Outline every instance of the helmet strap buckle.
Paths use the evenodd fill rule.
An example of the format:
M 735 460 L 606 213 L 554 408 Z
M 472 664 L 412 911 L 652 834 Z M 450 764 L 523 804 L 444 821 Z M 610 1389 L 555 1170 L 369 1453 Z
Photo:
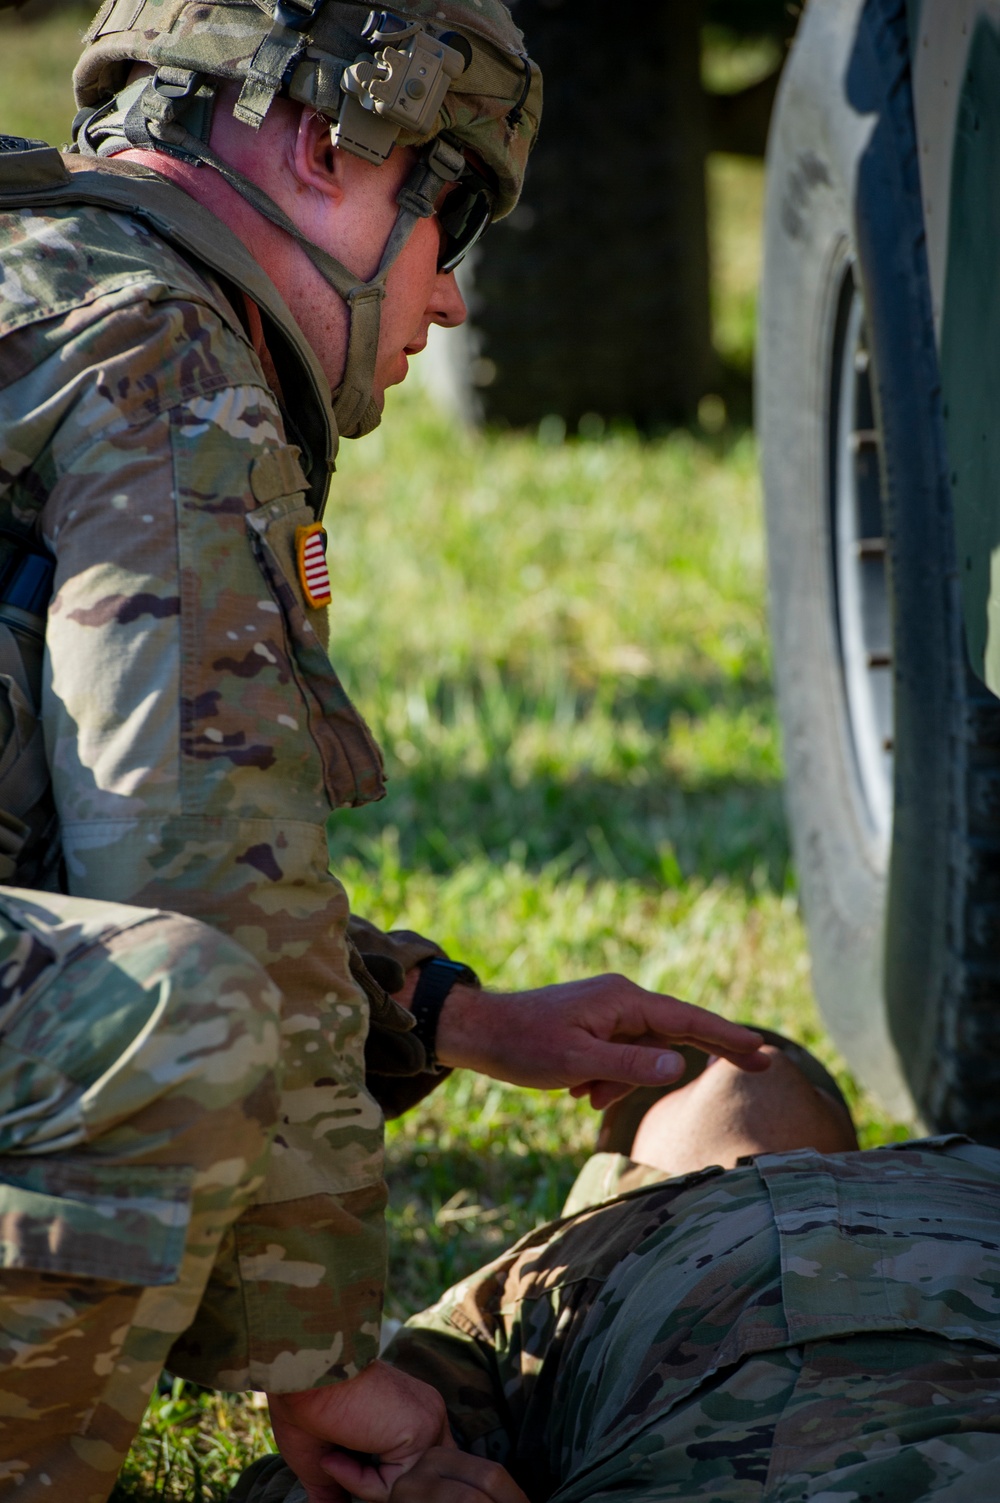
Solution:
M 187 109 L 202 83 L 203 75 L 192 70 L 160 66 L 154 73 L 142 95 L 143 112 L 147 120 L 154 120 L 162 124 L 169 123 L 186 115 Z

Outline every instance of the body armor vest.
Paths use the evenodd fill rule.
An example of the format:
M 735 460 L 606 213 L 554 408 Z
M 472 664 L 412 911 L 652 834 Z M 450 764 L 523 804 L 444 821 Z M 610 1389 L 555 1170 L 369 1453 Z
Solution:
M 282 410 L 290 439 L 298 445 L 308 484 L 307 499 L 317 518 L 321 517 L 337 445 L 329 384 L 282 298 L 239 239 L 218 219 L 170 181 L 134 164 L 64 155 L 42 142 L 0 135 L 0 211 L 24 208 L 42 211 L 80 204 L 115 210 L 138 218 L 191 261 L 210 272 L 238 310 L 242 293 L 251 298 L 260 311 L 266 341 L 284 393 L 295 394 L 295 411 Z M 61 886 L 58 832 L 40 722 L 41 676 L 46 614 L 55 562 L 30 536 L 0 530 L 0 882 L 53 890 Z

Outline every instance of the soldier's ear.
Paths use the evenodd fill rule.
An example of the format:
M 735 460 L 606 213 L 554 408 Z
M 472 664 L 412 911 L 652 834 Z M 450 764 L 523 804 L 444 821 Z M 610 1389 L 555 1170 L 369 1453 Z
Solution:
M 337 204 L 343 199 L 345 191 L 345 170 L 344 153 L 333 146 L 329 121 L 311 109 L 303 108 L 299 118 L 294 148 L 294 169 L 297 180 L 303 186 L 319 192 Z

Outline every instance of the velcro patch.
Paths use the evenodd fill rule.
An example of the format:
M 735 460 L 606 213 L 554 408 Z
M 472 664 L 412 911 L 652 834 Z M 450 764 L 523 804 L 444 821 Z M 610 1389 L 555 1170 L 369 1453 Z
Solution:
M 266 448 L 253 462 L 250 469 L 250 484 L 253 495 L 259 504 L 263 505 L 277 498 L 308 490 L 308 482 L 299 462 L 300 449 L 292 445 L 284 445 L 279 448 Z
M 296 554 L 298 571 L 308 605 L 314 609 L 329 605 L 333 596 L 326 557 L 327 538 L 325 530 L 319 522 L 296 528 Z

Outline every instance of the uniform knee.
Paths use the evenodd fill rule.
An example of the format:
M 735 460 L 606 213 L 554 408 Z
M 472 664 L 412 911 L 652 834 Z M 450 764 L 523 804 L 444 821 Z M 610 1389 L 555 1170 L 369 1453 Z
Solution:
M 132 1023 L 123 1029 L 119 1058 L 102 1079 L 95 1106 L 105 1121 L 134 1118 L 141 1112 L 147 1134 L 153 1122 L 161 1122 L 173 1137 L 196 1139 L 199 1132 L 210 1132 L 216 1152 L 228 1133 L 243 1138 L 257 1131 L 267 1134 L 276 1121 L 281 993 L 258 962 L 234 940 L 187 916 L 153 912 L 139 923 L 125 926 L 106 941 L 108 993 L 118 990 L 133 1003 Z
M 145 982 L 156 994 L 155 1007 L 160 1033 L 176 1036 L 179 1061 L 187 1060 L 194 1072 L 222 1085 L 229 1080 L 238 1091 L 240 1076 L 274 1072 L 278 1059 L 281 994 L 260 963 L 235 940 L 185 915 L 161 914 L 144 927 L 139 940 L 139 967 L 146 971 Z
M 69 898 L 40 899 L 28 894 L 4 901 L 6 921 L 34 966 L 22 965 L 8 988 L 5 1034 L 0 1042 L 0 1154 L 28 1155 L 46 1162 L 69 1150 L 78 1155 L 95 1149 L 103 1166 L 181 1166 L 218 1182 L 223 1199 L 260 1178 L 276 1117 L 280 993 L 257 961 L 233 940 L 195 920 L 179 915 Z

